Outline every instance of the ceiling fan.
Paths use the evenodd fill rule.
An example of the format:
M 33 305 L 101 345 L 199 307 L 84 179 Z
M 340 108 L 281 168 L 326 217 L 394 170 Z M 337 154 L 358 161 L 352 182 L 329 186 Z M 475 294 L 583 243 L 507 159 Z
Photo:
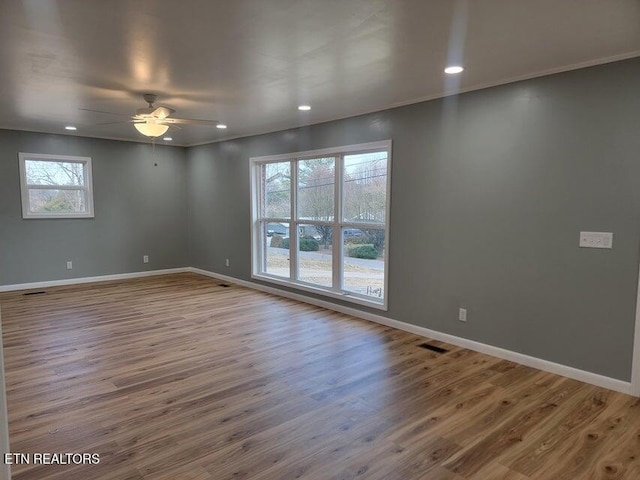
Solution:
M 130 120 L 118 122 L 109 122 L 97 124 L 102 125 L 122 123 L 132 123 L 139 132 L 146 136 L 154 138 L 164 135 L 170 127 L 179 129 L 179 125 L 198 125 L 215 126 L 219 128 L 226 128 L 226 126 L 215 120 L 186 119 L 170 117 L 176 110 L 163 106 L 154 107 L 154 104 L 157 100 L 157 95 L 148 93 L 143 95 L 144 100 L 148 103 L 148 107 L 136 109 L 135 115 L 130 116 Z M 87 109 L 80 110 L 115 115 L 125 116 L 129 117 L 129 115 L 111 112 Z

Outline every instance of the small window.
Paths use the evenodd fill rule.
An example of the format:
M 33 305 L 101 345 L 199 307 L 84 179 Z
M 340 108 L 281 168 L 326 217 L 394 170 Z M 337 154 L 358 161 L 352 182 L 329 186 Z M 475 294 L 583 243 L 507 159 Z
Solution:
M 91 166 L 91 158 L 40 154 L 19 153 L 23 218 L 28 219 L 59 218 L 94 218 Z

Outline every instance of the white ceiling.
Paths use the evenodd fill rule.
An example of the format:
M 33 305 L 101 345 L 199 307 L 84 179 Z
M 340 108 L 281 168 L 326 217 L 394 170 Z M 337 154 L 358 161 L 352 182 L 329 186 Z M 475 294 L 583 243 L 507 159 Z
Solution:
M 83 107 L 126 114 L 145 106 L 140 93 L 149 92 L 160 94 L 160 103 L 176 109 L 176 117 L 220 120 L 230 127 L 225 131 L 203 126 L 188 126 L 171 134 L 177 145 L 191 145 L 341 118 L 523 78 L 640 55 L 640 0 L 195 0 L 1 0 L 0 5 L 0 127 L 66 134 L 62 127 L 70 123 L 79 127 L 76 135 L 146 141 L 130 124 L 96 125 L 119 117 L 81 111 Z M 466 71 L 455 79 L 442 73 L 448 63 L 463 63 Z M 299 112 L 296 107 L 305 102 L 313 107 L 309 113 Z

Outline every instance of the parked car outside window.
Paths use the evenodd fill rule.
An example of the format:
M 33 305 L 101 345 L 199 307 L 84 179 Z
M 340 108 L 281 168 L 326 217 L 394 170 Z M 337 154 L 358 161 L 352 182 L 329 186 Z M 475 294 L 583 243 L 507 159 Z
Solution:
M 283 225 L 279 223 L 268 223 L 267 226 L 267 231 L 266 233 L 269 238 L 275 234 L 283 237 L 288 236 L 288 228 Z
M 363 232 L 359 229 L 345 229 L 344 232 L 344 237 L 346 238 L 355 237 L 359 237 L 363 236 Z

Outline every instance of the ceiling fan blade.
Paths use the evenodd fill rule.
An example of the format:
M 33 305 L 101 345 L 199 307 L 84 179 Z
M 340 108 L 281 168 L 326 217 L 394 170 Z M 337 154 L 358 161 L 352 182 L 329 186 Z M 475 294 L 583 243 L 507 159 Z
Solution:
M 111 112 L 89 109 L 81 108 L 78 110 L 96 113 L 106 114 L 113 115 L 130 117 L 130 115 L 128 114 L 126 114 Z
M 161 106 L 158 107 L 150 113 L 150 116 L 157 118 L 164 119 L 168 117 L 170 115 L 175 112 L 175 110 L 167 107 Z
M 170 128 L 178 130 L 180 130 L 183 128 L 181 127 L 176 124 L 167 124 Z
M 121 124 L 134 123 L 138 123 L 137 121 L 133 120 L 126 121 L 122 120 L 124 121 L 105 122 L 97 123 L 93 125 L 106 125 Z
M 220 122 L 216 120 L 189 119 L 185 119 L 169 117 L 162 120 L 163 123 L 172 124 L 184 124 L 203 125 L 207 125 L 214 126 L 219 124 Z

